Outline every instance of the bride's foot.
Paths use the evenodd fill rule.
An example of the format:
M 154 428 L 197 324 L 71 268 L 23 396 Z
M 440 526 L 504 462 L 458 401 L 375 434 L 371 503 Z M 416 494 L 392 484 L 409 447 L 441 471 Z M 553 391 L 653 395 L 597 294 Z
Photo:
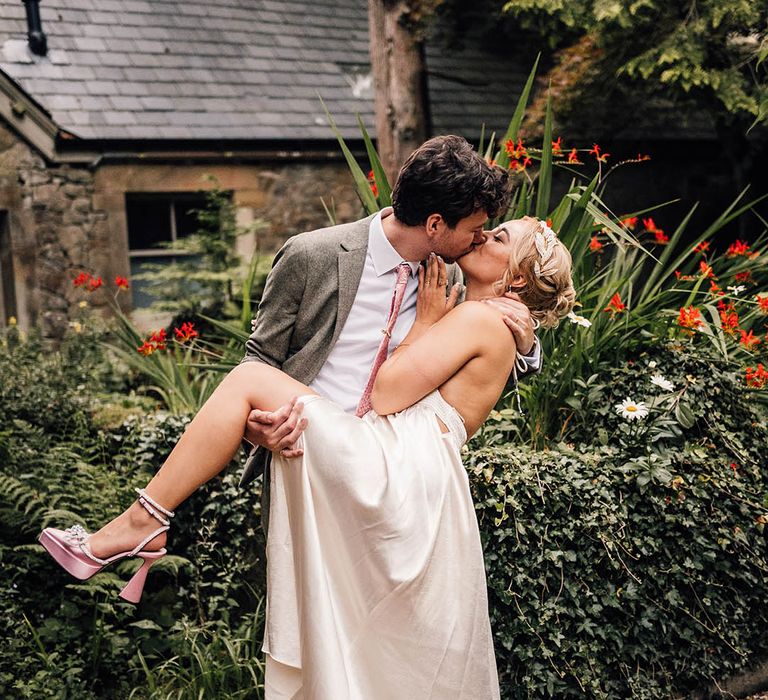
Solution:
M 88 547 L 93 555 L 101 559 L 105 559 L 115 554 L 131 550 L 145 538 L 158 528 L 160 524 L 137 500 L 125 511 L 96 532 L 91 534 L 88 540 Z M 167 530 L 160 533 L 141 548 L 148 551 L 156 551 L 165 546 L 167 538 Z

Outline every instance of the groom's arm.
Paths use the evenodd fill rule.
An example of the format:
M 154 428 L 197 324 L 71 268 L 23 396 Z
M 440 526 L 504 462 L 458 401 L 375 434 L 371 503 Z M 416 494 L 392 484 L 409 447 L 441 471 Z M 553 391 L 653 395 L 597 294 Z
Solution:
M 540 341 L 538 336 L 534 335 L 534 344 L 532 349 L 526 356 L 517 351 L 517 371 L 518 380 L 540 373 L 543 364 L 543 360 Z
M 240 362 L 261 361 L 280 369 L 288 356 L 292 334 L 306 284 L 308 259 L 305 244 L 291 237 L 275 255 L 272 268 L 267 278 L 264 290 L 255 319 L 252 323 L 252 332 L 246 343 L 245 355 Z
M 240 362 L 260 361 L 280 369 L 288 357 L 295 321 L 305 289 L 307 272 L 307 250 L 301 242 L 291 237 L 282 247 L 275 256 L 255 318 L 252 324 L 252 332 L 246 343 L 245 355 Z M 270 456 L 270 450 L 287 447 L 286 436 L 292 434 L 300 419 L 301 410 L 292 404 L 275 412 L 253 411 L 249 417 L 246 432 L 249 438 L 243 440 L 243 446 L 248 456 L 246 467 L 247 477 L 240 481 L 242 485 L 261 472 Z

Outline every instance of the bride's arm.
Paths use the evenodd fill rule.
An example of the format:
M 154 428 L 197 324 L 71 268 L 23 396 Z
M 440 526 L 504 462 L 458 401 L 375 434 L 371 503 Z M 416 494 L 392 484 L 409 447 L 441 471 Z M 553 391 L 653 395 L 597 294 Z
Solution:
M 373 409 L 380 415 L 390 414 L 407 408 L 447 381 L 469 361 L 501 343 L 514 346 L 514 341 L 499 312 L 480 302 L 467 301 L 456 307 L 428 328 L 415 324 L 412 332 L 380 368 L 371 395 Z

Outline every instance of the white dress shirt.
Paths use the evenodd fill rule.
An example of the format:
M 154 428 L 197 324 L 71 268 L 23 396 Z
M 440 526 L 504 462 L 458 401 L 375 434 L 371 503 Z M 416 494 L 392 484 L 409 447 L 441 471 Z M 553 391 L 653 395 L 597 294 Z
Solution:
M 350 413 L 354 413 L 368 379 L 390 311 L 391 301 L 397 279 L 396 268 L 403 262 L 409 262 L 412 272 L 407 282 L 403 301 L 390 339 L 389 352 L 405 338 L 415 320 L 419 261 L 404 261 L 387 239 L 381 223 L 382 214 L 389 210 L 381 210 L 370 223 L 367 254 L 359 286 L 347 319 L 337 340 L 328 357 L 310 386 L 319 393 L 337 403 Z
M 388 353 L 405 338 L 415 320 L 419 261 L 405 261 L 387 239 L 381 223 L 382 215 L 391 215 L 391 206 L 379 211 L 370 223 L 367 254 L 359 286 L 347 319 L 334 347 L 310 387 L 327 398 L 337 403 L 347 412 L 354 413 L 366 384 L 386 325 L 396 281 L 396 268 L 403 262 L 407 262 L 413 271 L 407 283 L 403 301 L 390 340 Z M 519 356 L 534 370 L 538 368 L 540 357 L 539 343 L 535 341 L 531 356 Z

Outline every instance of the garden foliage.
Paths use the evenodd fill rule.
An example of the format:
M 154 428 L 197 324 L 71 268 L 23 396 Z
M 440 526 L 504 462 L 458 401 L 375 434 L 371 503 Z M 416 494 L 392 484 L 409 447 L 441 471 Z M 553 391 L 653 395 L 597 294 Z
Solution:
M 239 471 L 231 468 L 206 484 L 180 508 L 169 538 L 170 554 L 153 567 L 139 607 L 123 602 L 116 594 L 137 567 L 137 560 L 120 562 L 87 581 L 75 581 L 48 557 L 34 539 L 47 525 L 66 526 L 78 522 L 90 530 L 117 515 L 136 498 L 132 487 L 145 485 L 178 440 L 190 416 L 161 412 L 156 402 L 130 392 L 125 379 L 104 356 L 100 331 L 76 330 L 57 352 L 47 347 L 35 336 L 26 338 L 14 327 L 0 338 L 0 560 L 4 573 L 0 607 L 0 696 L 10 698 L 127 698 L 134 688 L 142 689 L 138 697 L 165 697 L 182 689 L 188 697 L 260 697 L 264 575 L 263 538 L 259 523 L 259 491 L 238 489 Z
M 765 412 L 750 402 L 739 374 L 725 370 L 702 352 L 655 346 L 595 376 L 576 398 L 581 404 L 569 441 L 539 452 L 504 442 L 483 448 L 481 435 L 472 445 L 466 459 L 483 538 L 502 697 L 686 698 L 691 692 L 768 656 L 768 609 L 764 606 L 768 595 L 768 465 L 765 458 L 768 434 Z M 685 387 L 693 422 L 685 429 L 666 411 L 651 412 L 647 421 L 626 422 L 613 408 L 626 394 L 665 404 L 669 394 L 649 380 L 660 371 L 679 389 Z

